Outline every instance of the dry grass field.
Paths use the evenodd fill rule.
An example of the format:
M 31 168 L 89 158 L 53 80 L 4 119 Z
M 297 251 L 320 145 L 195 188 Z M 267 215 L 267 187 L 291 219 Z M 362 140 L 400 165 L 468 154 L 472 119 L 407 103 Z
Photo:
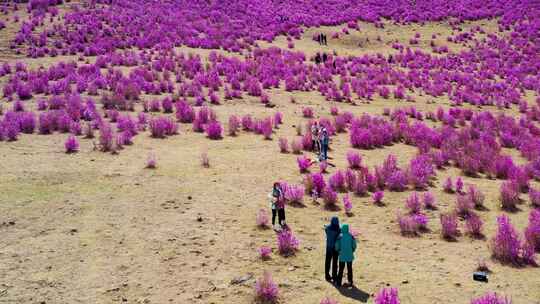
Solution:
M 288 206 L 287 219 L 302 243 L 296 256 L 286 258 L 276 254 L 276 239 L 274 231 L 257 229 L 254 216 L 260 208 L 269 208 L 267 194 L 276 179 L 298 184 L 303 181 L 296 164 L 296 155 L 279 153 L 277 138 L 286 137 L 291 141 L 296 135 L 296 126 L 308 122 L 302 115 L 302 106 L 312 106 L 317 117 L 330 117 L 330 104 L 317 92 L 287 92 L 282 88 L 270 90 L 270 96 L 277 108 L 264 108 L 257 100 L 248 98 L 212 107 L 223 122 L 232 114 L 249 114 L 260 119 L 281 110 L 285 121 L 269 141 L 247 132 L 218 141 L 210 141 L 202 134 L 193 132 L 190 125 L 180 125 L 180 134 L 166 139 L 152 139 L 147 132 L 136 137 L 133 145 L 115 155 L 94 151 L 92 140 L 81 139 L 80 153 L 65 155 L 63 145 L 66 134 L 25 135 L 15 142 L 0 142 L 0 303 L 253 303 L 254 283 L 264 270 L 270 270 L 280 287 L 282 303 L 317 303 L 327 295 L 343 303 L 373 303 L 373 294 L 385 286 L 398 287 L 402 303 L 426 304 L 437 303 L 469 303 L 471 298 L 492 291 L 507 295 L 517 304 L 540 304 L 540 268 L 511 268 L 490 260 L 489 240 L 495 231 L 500 180 L 464 177 L 465 184 L 474 183 L 486 196 L 487 211 L 479 212 L 485 223 L 486 240 L 477 240 L 464 235 L 455 242 L 447 242 L 440 237 L 439 213 L 452 209 L 456 196 L 442 192 L 442 184 L 447 177 L 461 175 L 456 168 L 439 171 L 431 189 L 440 209 L 427 212 L 431 230 L 416 239 L 400 236 L 396 216 L 410 192 L 385 192 L 383 208 L 373 205 L 370 197 L 353 197 L 353 216 L 346 216 L 343 211 L 327 211 L 306 196 L 304 208 Z M 401 26 L 389 24 L 383 30 L 361 22 L 359 30 L 332 40 L 331 34 L 343 26 L 307 29 L 302 39 L 295 41 L 295 48 L 309 56 L 321 51 L 354 56 L 371 53 L 390 54 L 396 52 L 390 45 L 397 40 L 406 45 L 416 32 L 421 33 L 420 48 L 430 51 L 429 43 L 432 33 L 442 42 L 453 32 L 447 23 Z M 323 279 L 325 237 L 322 228 L 334 214 L 360 232 L 354 268 L 357 290 L 338 290 Z M 381 164 L 390 153 L 396 155 L 400 165 L 406 165 L 418 150 L 414 147 L 399 144 L 376 150 L 358 150 L 369 167 Z M 376 97 L 371 103 L 337 104 L 341 112 L 380 114 L 385 109 L 412 105 L 401 101 Z M 78 58 L 26 59 L 13 53 L 7 45 L 14 28 L 1 33 L 0 62 L 24 61 L 33 68 Z M 333 137 L 330 155 L 337 168 L 346 168 L 346 152 L 351 150 L 347 133 Z M 427 111 L 449 106 L 448 98 L 435 99 L 416 95 L 416 109 Z M 484 259 L 492 270 L 489 283 L 474 282 L 471 276 L 479 261 Z M 524 194 L 523 211 L 510 214 L 512 221 L 521 232 L 526 225 L 529 206 Z M 270 261 L 261 261 L 256 250 L 262 245 L 269 245 L 275 250 Z M 322 47 L 310 38 L 318 31 L 328 32 L 328 46 Z M 155 170 L 144 169 L 149 151 L 155 153 L 158 165 Z M 496 33 L 496 20 L 467 24 L 464 28 L 480 25 Z M 260 42 L 261 47 L 275 46 L 286 49 L 288 44 L 283 36 L 271 44 Z M 201 168 L 200 157 L 202 151 L 208 151 L 210 168 Z M 181 47 L 181 51 L 207 57 L 208 51 Z M 468 46 L 449 43 L 453 52 Z M 244 276 L 245 282 L 232 285 L 231 280 Z M 508 151 L 516 159 L 520 158 L 516 151 Z M 0 100 L 6 109 L 11 102 Z M 517 116 L 516 109 L 506 111 Z

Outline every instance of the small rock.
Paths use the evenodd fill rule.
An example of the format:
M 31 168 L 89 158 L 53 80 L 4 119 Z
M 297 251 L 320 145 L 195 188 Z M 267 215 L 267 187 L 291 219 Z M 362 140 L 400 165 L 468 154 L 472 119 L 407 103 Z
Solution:
M 199 216 L 198 218 L 197 216 L 197 221 L 200 222 L 204 221 L 203 220 L 201 216 Z
M 247 275 L 239 277 L 236 277 L 231 280 L 230 284 L 233 285 L 243 284 L 243 283 L 248 281 L 252 279 L 253 278 L 253 274 L 252 273 L 248 273 Z
M 461 283 L 455 283 L 454 285 L 457 287 L 461 287 Z
M 188 200 L 192 200 L 192 196 L 188 196 L 188 198 L 187 196 Z
M 408 280 L 404 280 L 403 282 L 402 280 L 402 284 L 407 284 L 410 282 Z

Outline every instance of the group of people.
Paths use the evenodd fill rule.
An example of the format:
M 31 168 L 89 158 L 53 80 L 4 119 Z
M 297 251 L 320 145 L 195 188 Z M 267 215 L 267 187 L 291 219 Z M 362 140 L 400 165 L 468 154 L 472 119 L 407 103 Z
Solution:
M 315 152 L 318 156 L 318 159 L 320 162 L 328 160 L 329 137 L 328 131 L 325 126 L 321 125 L 316 121 L 312 124 L 311 129 L 312 145 Z
M 327 54 L 323 52 L 322 55 L 318 52 L 317 52 L 314 59 L 316 64 L 324 63 L 328 60 L 328 56 Z
M 354 260 L 354 253 L 356 250 L 357 244 L 356 240 L 350 232 L 348 224 L 340 225 L 338 216 L 331 217 L 330 224 L 324 226 L 326 237 L 325 277 L 326 280 L 333 283 L 337 287 L 341 287 L 345 268 L 347 268 L 347 274 L 348 286 L 354 287 L 352 264 Z M 285 220 L 285 201 L 284 192 L 279 182 L 275 182 L 272 191 L 269 195 L 271 201 L 272 219 L 272 225 L 274 230 L 279 231 L 284 229 L 288 229 Z M 278 225 L 276 225 L 276 215 L 278 220 Z
M 327 39 L 326 34 L 320 33 L 316 36 L 316 41 L 321 45 L 327 45 Z
M 348 286 L 354 286 L 353 279 L 353 273 L 352 264 L 354 260 L 354 254 L 357 245 L 355 238 L 351 235 L 348 224 L 344 224 L 340 227 L 338 217 L 334 216 L 331 220 L 330 224 L 325 226 L 324 229 L 326 233 L 326 248 L 325 271 L 325 277 L 327 281 L 332 282 L 338 287 L 342 287 L 342 280 L 345 266 L 347 266 L 347 274 Z

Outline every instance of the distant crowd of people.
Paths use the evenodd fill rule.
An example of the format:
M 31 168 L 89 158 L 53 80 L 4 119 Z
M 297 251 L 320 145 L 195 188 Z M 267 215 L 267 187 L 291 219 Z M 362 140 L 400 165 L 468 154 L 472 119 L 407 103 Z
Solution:
M 316 64 L 325 63 L 328 59 L 328 55 L 326 53 L 322 53 L 322 55 L 318 52 L 317 51 L 315 58 L 315 62 Z
M 317 38 L 315 38 L 317 42 L 321 45 L 325 45 L 326 47 L 327 43 L 327 39 L 326 34 L 320 33 L 315 37 Z

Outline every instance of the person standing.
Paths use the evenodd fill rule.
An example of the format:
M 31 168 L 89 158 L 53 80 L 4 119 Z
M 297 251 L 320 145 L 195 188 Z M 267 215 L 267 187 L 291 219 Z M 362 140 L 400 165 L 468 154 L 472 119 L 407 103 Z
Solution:
M 321 62 L 321 57 L 320 53 L 317 52 L 316 56 L 315 57 L 315 62 L 318 66 Z
M 347 267 L 347 275 L 349 286 L 354 286 L 353 279 L 353 273 L 352 264 L 354 260 L 354 254 L 357 245 L 356 241 L 349 231 L 349 226 L 345 223 L 341 228 L 341 233 L 336 242 L 335 248 L 339 253 L 339 268 L 337 281 L 336 285 L 339 287 L 341 286 L 345 264 Z
M 327 152 L 328 154 L 329 137 L 327 129 L 323 126 L 322 125 L 319 132 L 320 150 L 321 148 L 320 156 L 320 160 L 325 162 L 328 158 Z
M 273 188 L 272 196 L 274 197 L 275 201 L 275 207 L 277 211 L 278 223 L 280 226 L 280 228 L 282 228 L 286 225 L 285 222 L 285 199 L 283 190 L 280 183 L 279 182 L 275 182 Z M 274 215 L 273 218 L 274 220 Z
M 326 281 L 332 281 L 336 283 L 338 278 L 337 274 L 338 270 L 338 253 L 336 250 L 336 242 L 340 234 L 341 230 L 339 224 L 339 218 L 335 216 L 331 218 L 330 226 L 329 224 L 324 227 L 326 235 L 326 248 L 325 271 L 325 277 Z M 330 266 L 331 268 L 331 276 L 330 273 Z
M 315 121 L 311 126 L 311 130 L 312 146 L 314 150 L 318 155 L 320 154 L 319 135 L 319 125 L 317 121 Z

